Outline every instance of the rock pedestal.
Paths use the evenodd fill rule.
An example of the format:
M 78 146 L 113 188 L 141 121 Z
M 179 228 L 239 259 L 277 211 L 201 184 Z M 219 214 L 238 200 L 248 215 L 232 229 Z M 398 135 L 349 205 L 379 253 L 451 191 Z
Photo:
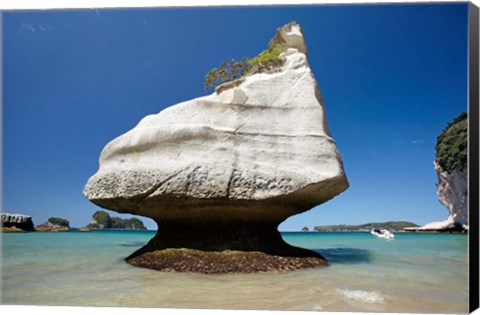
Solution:
M 213 94 L 184 102 L 170 107 L 155 115 L 147 116 L 133 129 L 110 142 L 102 151 L 99 171 L 90 178 L 84 189 L 84 195 L 95 204 L 107 209 L 149 217 L 158 223 L 158 233 L 146 246 L 130 256 L 127 261 L 138 260 L 133 264 L 163 270 L 186 270 L 181 268 L 153 267 L 152 260 L 161 261 L 169 248 L 221 253 L 225 251 L 258 252 L 275 257 L 315 258 L 318 266 L 327 264 L 319 254 L 291 246 L 284 242 L 276 227 L 289 216 L 303 212 L 336 196 L 348 187 L 340 156 L 328 129 L 321 97 L 315 80 L 306 59 L 306 47 L 299 24 L 291 23 L 279 29 L 270 43 L 282 44 L 281 62 L 275 67 L 246 76 L 235 82 L 220 87 Z M 142 255 L 151 262 L 138 263 Z

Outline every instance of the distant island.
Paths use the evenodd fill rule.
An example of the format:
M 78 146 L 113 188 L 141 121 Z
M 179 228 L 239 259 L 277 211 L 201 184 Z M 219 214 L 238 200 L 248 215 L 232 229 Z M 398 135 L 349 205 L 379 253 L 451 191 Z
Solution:
M 42 224 L 35 227 L 36 232 L 65 232 L 70 230 L 70 222 L 66 219 L 58 217 L 50 217 L 46 222 Z
M 146 228 L 141 220 L 136 218 L 124 219 L 117 217 L 111 217 L 107 212 L 103 211 L 97 211 L 93 214 L 91 222 L 87 226 L 88 229 L 116 229 L 139 230 L 146 230 Z
M 418 227 L 418 225 L 414 223 L 406 221 L 387 221 L 389 222 L 377 223 L 368 223 L 360 225 L 337 225 L 319 226 L 315 226 L 312 230 L 319 232 L 357 232 L 370 231 L 374 228 L 385 229 L 395 231 L 400 231 L 407 227 Z
M 141 220 L 136 218 L 124 219 L 117 217 L 111 217 L 106 211 L 98 211 L 93 214 L 91 222 L 86 227 L 80 228 L 74 228 L 70 227 L 70 222 L 66 219 L 58 217 L 50 217 L 45 223 L 38 225 L 34 224 L 31 216 L 19 214 L 2 213 L 0 223 L 1 232 L 5 232 L 9 233 L 16 232 L 66 232 L 71 231 L 88 232 L 92 229 L 100 230 L 105 229 L 143 230 L 146 230 L 146 228 Z

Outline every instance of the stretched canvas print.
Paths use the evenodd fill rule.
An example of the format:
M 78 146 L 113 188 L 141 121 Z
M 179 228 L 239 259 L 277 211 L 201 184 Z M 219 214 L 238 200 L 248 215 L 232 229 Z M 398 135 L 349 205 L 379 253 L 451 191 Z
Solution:
M 450 3 L 171 7 L 112 9 L 11 10 L 2 12 L 3 166 L 1 303 L 5 305 L 96 306 L 205 309 L 425 313 L 468 313 L 478 307 L 478 8 L 467 2 Z

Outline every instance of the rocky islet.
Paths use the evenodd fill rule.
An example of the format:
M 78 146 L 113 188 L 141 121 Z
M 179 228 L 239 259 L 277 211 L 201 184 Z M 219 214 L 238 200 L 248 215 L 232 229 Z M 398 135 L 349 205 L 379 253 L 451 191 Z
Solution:
M 1 224 L 3 231 L 10 232 L 24 232 L 35 231 L 34 224 L 31 216 L 21 214 L 1 213 Z

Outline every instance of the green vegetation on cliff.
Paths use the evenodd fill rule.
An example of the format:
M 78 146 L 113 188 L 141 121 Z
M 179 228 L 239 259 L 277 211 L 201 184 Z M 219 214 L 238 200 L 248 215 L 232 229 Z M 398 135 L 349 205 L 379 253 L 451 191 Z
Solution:
M 438 135 L 436 146 L 436 161 L 444 171 L 450 172 L 456 169 L 460 171 L 464 170 L 467 166 L 468 128 L 468 118 L 467 113 L 464 112 L 447 124 L 446 128 Z
M 91 222 L 87 226 L 87 228 L 96 229 L 123 229 L 142 230 L 146 229 L 142 221 L 136 218 L 124 219 L 117 217 L 111 217 L 107 212 L 103 211 L 98 211 L 93 214 Z
M 370 223 L 359 225 L 339 225 L 319 226 L 315 226 L 314 230 L 318 232 L 346 232 L 365 231 L 369 231 L 374 228 L 384 229 L 397 231 L 402 229 L 406 227 L 418 227 L 418 225 L 414 223 L 406 221 L 388 221 L 390 222 L 376 223 Z

